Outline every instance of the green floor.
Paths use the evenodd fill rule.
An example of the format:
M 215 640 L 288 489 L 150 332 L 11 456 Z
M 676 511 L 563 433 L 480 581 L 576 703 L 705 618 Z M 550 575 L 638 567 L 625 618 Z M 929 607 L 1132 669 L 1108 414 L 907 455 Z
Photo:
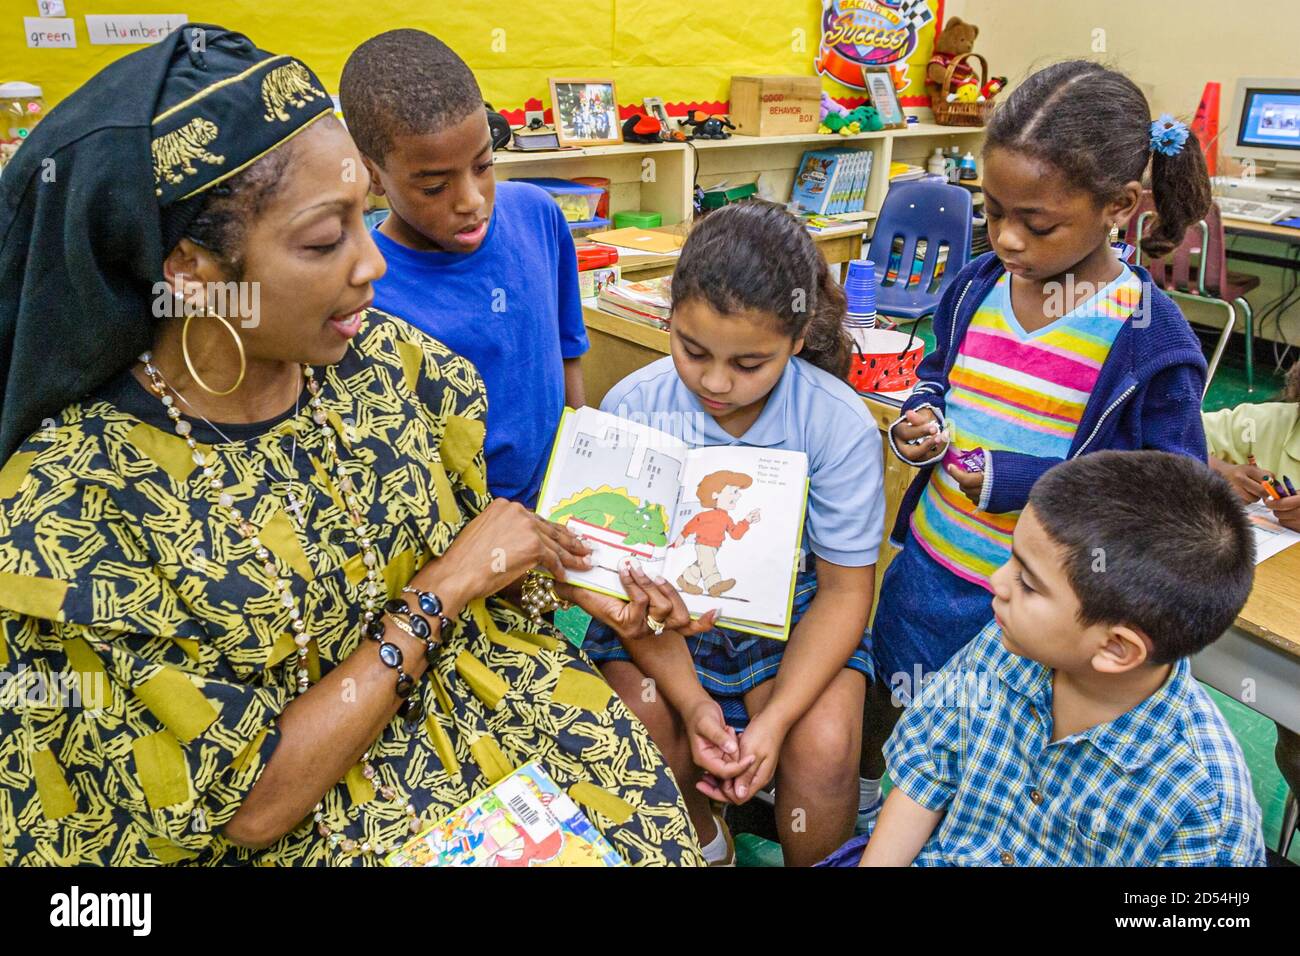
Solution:
M 1287 788 L 1274 761 L 1273 752 L 1276 741 L 1276 728 L 1272 721 L 1212 689 L 1207 689 L 1229 723 L 1241 746 L 1251 773 L 1256 796 L 1262 809 L 1265 841 L 1272 849 L 1277 846 Z M 1275 398 L 1282 385 L 1281 376 L 1272 374 L 1272 353 L 1261 348 L 1257 357 L 1254 394 L 1247 392 L 1244 364 L 1240 355 L 1229 350 L 1221 363 L 1204 403 L 1206 411 L 1239 404 L 1244 401 L 1267 401 Z M 740 834 L 736 839 L 738 862 L 744 866 L 780 866 L 779 846 L 751 834 Z M 575 644 L 581 644 L 589 617 L 577 608 L 556 614 L 557 624 Z M 1300 839 L 1299 835 L 1295 840 L 1289 858 L 1300 864 Z M 927 351 L 934 345 L 928 327 L 918 331 L 927 341 Z

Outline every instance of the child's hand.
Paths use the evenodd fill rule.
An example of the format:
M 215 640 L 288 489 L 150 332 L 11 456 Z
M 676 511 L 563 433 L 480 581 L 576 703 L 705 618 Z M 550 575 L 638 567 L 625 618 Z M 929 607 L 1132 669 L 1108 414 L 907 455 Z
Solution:
M 725 721 L 720 705 L 710 697 L 705 696 L 684 715 L 693 762 L 711 778 L 700 782 L 698 789 L 712 799 L 724 801 L 728 799 L 719 788 L 719 781 L 727 781 L 748 768 L 753 761 L 753 757 L 742 757 L 736 733 Z
M 947 470 L 957 483 L 964 494 L 974 503 L 978 505 L 980 500 L 985 476 L 983 472 L 969 472 L 953 464 L 948 464 Z
M 947 439 L 942 432 L 937 418 L 931 409 L 925 408 L 918 410 L 908 410 L 893 430 L 894 442 L 900 454 L 910 462 L 914 463 L 932 458 L 946 447 Z
M 1282 526 L 1294 531 L 1300 532 L 1300 495 L 1291 495 L 1281 499 L 1275 499 L 1267 498 L 1265 503 Z
M 754 509 L 746 517 L 746 522 L 752 525 L 760 521 L 761 514 L 759 509 Z
M 773 720 L 765 721 L 761 712 L 740 736 L 740 756 L 742 761 L 752 758 L 752 767 L 730 780 L 724 781 L 722 788 L 730 803 L 742 804 L 750 799 L 770 782 L 775 772 L 777 762 L 788 728 Z
M 1247 503 L 1269 498 L 1259 481 L 1269 478 L 1269 473 L 1256 465 L 1247 463 L 1230 467 L 1223 473 L 1239 496 Z

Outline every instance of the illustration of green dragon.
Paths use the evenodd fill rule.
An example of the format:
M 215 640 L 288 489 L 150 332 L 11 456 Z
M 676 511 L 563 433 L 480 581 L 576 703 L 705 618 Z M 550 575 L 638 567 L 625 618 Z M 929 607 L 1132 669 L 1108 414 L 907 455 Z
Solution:
M 626 535 L 623 542 L 628 545 L 643 544 L 665 546 L 667 542 L 666 530 L 663 509 L 656 505 L 638 505 L 627 497 L 613 491 L 593 494 L 553 511 L 549 518 L 553 521 L 563 518 L 570 517 Z

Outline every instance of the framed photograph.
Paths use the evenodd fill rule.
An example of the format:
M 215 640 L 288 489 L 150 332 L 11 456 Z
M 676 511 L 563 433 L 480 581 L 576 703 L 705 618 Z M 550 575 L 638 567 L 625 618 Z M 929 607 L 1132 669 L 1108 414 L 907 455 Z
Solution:
M 643 104 L 647 114 L 658 120 L 664 133 L 673 132 L 663 99 L 659 97 L 647 97 L 643 99 Z
M 870 104 L 876 109 L 886 129 L 906 127 L 906 116 L 900 104 L 891 73 L 887 67 L 862 67 L 862 73 Z
M 549 82 L 555 129 L 561 146 L 586 146 L 622 143 L 622 133 L 618 115 L 614 81 L 610 79 L 561 79 L 551 78 Z

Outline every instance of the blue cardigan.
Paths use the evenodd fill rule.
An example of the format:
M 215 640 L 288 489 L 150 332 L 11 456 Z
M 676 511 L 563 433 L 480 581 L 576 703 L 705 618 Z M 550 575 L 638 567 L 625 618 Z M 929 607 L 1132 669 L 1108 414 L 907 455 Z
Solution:
M 1115 338 L 1088 401 L 1068 454 L 1071 459 L 1088 451 L 1158 449 L 1207 460 L 1207 451 L 1200 411 L 1207 367 L 1199 342 L 1182 313 L 1141 266 L 1132 267 L 1142 286 L 1140 305 Z M 933 319 L 936 347 L 918 366 L 918 385 L 902 407 L 902 413 L 928 404 L 943 420 L 950 371 L 975 311 L 1005 272 L 995 253 L 987 253 L 965 266 L 943 295 Z M 991 514 L 1022 510 L 1035 480 L 1061 460 L 998 450 L 990 452 L 981 506 Z M 932 461 L 923 465 L 902 500 L 890 542 L 901 548 L 912 513 L 936 464 Z

